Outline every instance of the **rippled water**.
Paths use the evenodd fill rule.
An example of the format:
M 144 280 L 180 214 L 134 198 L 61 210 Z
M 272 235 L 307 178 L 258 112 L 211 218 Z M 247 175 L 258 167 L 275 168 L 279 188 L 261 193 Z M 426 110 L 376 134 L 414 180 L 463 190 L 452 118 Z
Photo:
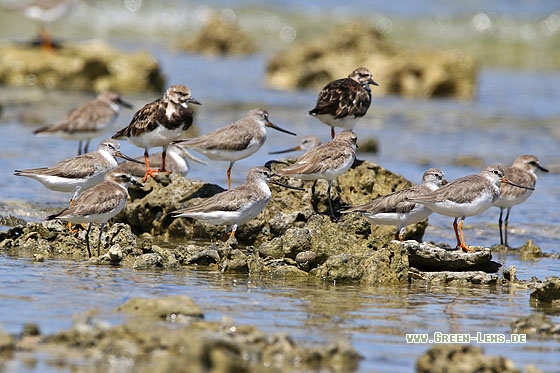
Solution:
M 547 253 L 560 254 L 558 239 L 560 232 L 560 188 L 558 143 L 560 139 L 560 71 L 550 69 L 555 66 L 552 42 L 558 39 L 555 1 L 515 2 L 429 1 L 419 7 L 415 2 L 385 3 L 373 11 L 367 1 L 356 2 L 352 8 L 341 7 L 339 2 L 282 2 L 282 8 L 274 2 L 236 2 L 234 13 L 248 29 L 260 31 L 262 39 L 283 46 L 276 38 L 282 26 L 302 27 L 301 35 L 325 27 L 321 22 L 361 14 L 385 24 L 391 20 L 391 37 L 420 34 L 416 40 L 421 44 L 450 44 L 455 39 L 468 48 L 488 51 L 494 40 L 498 48 L 509 42 L 496 24 L 513 26 L 513 37 L 538 30 L 533 42 L 520 42 L 521 64 L 514 55 L 505 63 L 482 60 L 477 97 L 471 103 L 448 100 L 417 100 L 388 97 L 376 98 L 367 116 L 356 127 L 359 138 L 374 137 L 380 141 L 379 154 L 358 154 L 416 182 L 428 166 L 441 167 L 450 179 L 478 172 L 479 167 L 457 166 L 457 157 L 479 157 L 484 164 L 495 163 L 509 164 L 521 153 L 537 154 L 543 164 L 557 172 L 540 175 L 536 191 L 526 203 L 513 208 L 510 220 L 510 243 L 516 247 L 531 239 Z M 512 320 L 533 313 L 547 313 L 559 324 L 558 311 L 531 307 L 525 289 L 506 294 L 490 286 L 466 289 L 405 286 L 384 288 L 323 283 L 303 283 L 264 278 L 257 279 L 192 269 L 176 272 L 151 272 L 91 266 L 84 262 L 49 260 L 38 264 L 29 259 L 0 256 L 0 327 L 11 333 L 18 333 L 25 322 L 36 321 L 45 334 L 69 327 L 72 317 L 94 308 L 99 311 L 99 317 L 115 323 L 120 320 L 110 311 L 130 297 L 187 294 L 202 307 L 208 321 L 231 317 L 239 324 L 255 324 L 264 331 L 289 333 L 301 344 L 318 344 L 340 339 L 349 341 L 364 357 L 359 370 L 412 372 L 415 360 L 430 346 L 405 344 L 405 333 L 509 333 Z M 78 38 L 84 35 L 111 38 L 116 45 L 132 50 L 139 48 L 148 49 L 159 58 L 169 83 L 184 82 L 192 89 L 193 96 L 203 103 L 195 118 L 201 134 L 236 120 L 255 105 L 268 108 L 273 123 L 302 135 L 315 133 L 327 142 L 330 129 L 305 114 L 313 106 L 317 92 L 280 92 L 266 88 L 261 81 L 266 59 L 264 53 L 245 58 L 210 59 L 172 51 L 166 40 L 195 27 L 207 4 L 213 7 L 231 7 L 230 2 L 135 1 L 88 2 L 112 11 L 108 17 L 98 9 L 77 9 L 67 22 L 56 27 Z M 67 195 L 46 191 L 38 182 L 11 176 L 14 169 L 48 165 L 75 154 L 76 144 L 56 139 L 29 135 L 36 126 L 54 121 L 73 107 L 92 97 L 86 94 L 0 88 L 0 102 L 4 107 L 0 125 L 1 189 L 0 215 L 11 214 L 38 221 L 67 202 Z M 531 363 L 545 371 L 555 371 L 560 363 L 560 343 L 544 339 L 521 345 L 483 345 L 488 354 L 500 354 L 511 358 L 519 368 Z M 493 209 L 465 221 L 465 237 L 470 244 L 490 246 L 498 242 L 497 222 L 499 209 Z M 300 139 L 271 130 L 266 145 L 251 158 L 235 163 L 233 185 L 242 184 L 248 169 L 269 159 L 267 152 L 293 145 Z M 500 254 L 493 258 L 506 266 L 516 265 L 519 279 L 559 274 L 560 266 L 558 259 L 520 260 L 517 256 Z M 453 244 L 454 240 L 450 218 L 432 215 L 425 239 Z M 209 162 L 208 166 L 192 164 L 191 178 L 214 181 L 225 186 L 225 162 Z M 0 13 L 0 37 L 27 38 L 29 25 Z M 127 97 L 137 108 L 153 99 L 154 95 L 145 94 Z M 118 126 L 127 125 L 133 111 L 122 110 Z M 123 152 L 139 156 L 143 151 L 123 142 Z M 29 105 L 13 107 L 9 106 L 20 95 L 28 97 Z M 534 57 L 545 56 L 553 59 L 527 67 Z M 142 4 L 138 11 L 125 10 L 122 4 Z M 170 18 L 168 9 L 176 4 L 184 5 Z M 431 36 L 439 26 L 446 38 Z M 97 22 L 83 22 L 87 13 Z

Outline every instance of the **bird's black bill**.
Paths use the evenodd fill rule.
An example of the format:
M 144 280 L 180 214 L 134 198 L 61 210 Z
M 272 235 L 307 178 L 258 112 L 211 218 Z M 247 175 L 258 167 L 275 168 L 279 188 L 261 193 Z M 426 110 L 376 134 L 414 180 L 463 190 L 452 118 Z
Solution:
M 268 160 L 264 165 L 267 169 L 272 170 L 272 165 L 275 164 L 280 164 L 289 165 L 289 163 L 283 161 L 275 160 Z
M 300 191 L 305 191 L 305 189 L 303 188 L 296 187 L 285 184 L 282 183 L 275 180 L 271 180 L 270 182 L 277 185 L 290 189 L 292 189 Z
M 293 136 L 297 136 L 296 134 L 292 132 L 281 128 L 270 122 L 268 122 L 267 126 L 277 130 L 281 132 L 282 132 L 293 135 Z
M 288 149 L 277 151 L 270 152 L 268 153 L 269 155 L 280 154 L 287 153 L 289 152 L 301 150 L 300 146 L 296 146 Z
M 133 107 L 133 105 L 126 101 L 121 98 L 119 98 L 117 102 L 120 105 L 129 109 L 132 109 Z
M 145 164 L 145 162 L 140 161 L 130 157 L 124 154 L 119 151 L 115 153 L 115 155 L 126 160 L 136 163 L 141 164 Z
M 524 186 L 513 182 L 509 180 L 504 177 L 501 181 L 504 183 L 517 187 L 528 190 L 535 190 L 535 188 L 527 186 Z

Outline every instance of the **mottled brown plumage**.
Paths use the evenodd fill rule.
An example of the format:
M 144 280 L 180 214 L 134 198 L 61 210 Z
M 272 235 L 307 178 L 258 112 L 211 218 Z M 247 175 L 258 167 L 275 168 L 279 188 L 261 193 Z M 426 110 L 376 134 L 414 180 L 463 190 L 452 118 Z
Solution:
M 184 133 L 193 123 L 193 110 L 187 105 L 190 103 L 200 105 L 198 101 L 191 96 L 191 92 L 189 88 L 183 85 L 173 85 L 167 89 L 163 97 L 147 104 L 135 113 L 132 120 L 128 126 L 115 133 L 111 138 L 118 139 L 126 138 L 138 147 L 144 148 L 144 155 L 146 166 L 146 172 L 144 178 L 146 180 L 148 176 L 154 176 L 154 172 L 165 171 L 165 159 L 167 146 L 173 141 L 182 137 Z M 156 146 L 162 146 L 163 150 L 162 155 L 162 166 L 160 170 L 150 170 L 148 152 L 150 148 Z
M 370 84 L 379 85 L 372 78 L 371 72 L 366 67 L 359 67 L 351 73 L 346 78 L 335 80 L 327 84 L 320 92 L 315 107 L 309 111 L 310 115 L 315 116 L 323 122 L 331 127 L 331 137 L 334 138 L 334 127 L 341 127 L 345 129 L 352 130 L 358 120 L 366 114 L 371 104 L 371 93 Z

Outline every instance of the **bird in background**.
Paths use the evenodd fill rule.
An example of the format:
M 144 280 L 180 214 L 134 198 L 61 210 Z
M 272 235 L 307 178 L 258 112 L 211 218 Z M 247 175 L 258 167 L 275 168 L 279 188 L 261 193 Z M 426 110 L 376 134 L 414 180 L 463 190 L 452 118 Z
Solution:
M 91 254 L 89 236 L 93 223 L 100 224 L 100 228 L 97 247 L 97 255 L 100 256 L 100 249 L 101 237 L 105 226 L 108 221 L 119 213 L 124 207 L 128 198 L 128 187 L 132 184 L 142 186 L 130 174 L 118 169 L 107 172 L 104 181 L 90 189 L 86 190 L 77 197 L 73 204 L 56 214 L 47 216 L 45 220 L 64 220 L 70 223 L 79 224 L 89 223 L 86 233 L 86 244 L 89 257 L 91 258 Z
M 120 111 L 120 106 L 131 109 L 132 105 L 124 100 L 120 94 L 109 91 L 101 93 L 93 100 L 85 104 L 70 111 L 64 119 L 54 124 L 48 125 L 35 130 L 33 134 L 40 135 L 54 135 L 66 139 L 79 141 L 78 150 L 78 156 L 88 152 L 89 144 L 91 140 L 104 134 L 107 129 L 114 123 Z
M 120 151 L 120 143 L 112 139 L 106 139 L 100 143 L 96 150 L 91 152 L 67 159 L 49 167 L 45 167 L 20 170 L 15 170 L 14 175 L 28 177 L 37 180 L 47 188 L 54 191 L 73 193 L 70 201 L 71 205 L 80 193 L 102 182 L 107 172 L 118 167 L 116 156 L 134 162 L 141 162 L 127 156 Z
M 39 34 L 39 39 L 42 49 L 51 51 L 56 48 L 50 33 L 47 29 L 47 25 L 56 21 L 67 15 L 77 2 L 76 0 L 44 0 L 26 1 L 22 2 L 18 1 L 5 2 L 1 5 L 4 9 L 12 11 L 18 11 L 23 14 L 26 18 L 38 22 L 40 31 Z
M 184 85 L 172 85 L 166 91 L 163 96 L 150 103 L 146 104 L 138 111 L 134 115 L 129 125 L 116 133 L 111 137 L 114 139 L 127 139 L 135 145 L 144 149 L 144 159 L 146 167 L 144 181 L 147 181 L 148 176 L 155 177 L 155 173 L 160 172 L 166 172 L 166 153 L 168 145 L 173 141 L 182 137 L 184 133 L 193 123 L 193 112 L 189 104 L 201 105 L 201 103 L 192 97 L 190 89 Z M 149 159 L 149 149 L 157 146 L 162 146 L 162 157 L 161 168 L 157 170 L 150 168 Z
M 311 149 L 322 144 L 321 140 L 316 136 L 312 135 L 307 136 L 303 137 L 298 145 L 294 147 L 282 150 L 269 152 L 268 154 L 272 155 L 277 154 L 282 154 L 295 151 L 302 151 L 306 152 Z
M 504 245 L 508 248 L 508 235 L 507 237 L 509 215 L 513 206 L 523 203 L 532 195 L 533 190 L 527 189 L 522 189 L 506 184 L 501 184 L 500 189 L 500 197 L 494 202 L 494 206 L 500 207 L 499 223 L 500 239 L 500 245 Z M 522 155 L 515 159 L 512 166 L 505 169 L 505 177 L 510 180 L 518 184 L 535 188 L 537 179 L 537 171 L 549 172 L 549 170 L 542 166 L 538 158 L 533 155 Z M 504 210 L 506 210 L 505 220 L 502 220 Z
M 466 176 L 455 180 L 430 193 L 406 198 L 406 201 L 422 204 L 434 212 L 446 216 L 454 217 L 453 227 L 457 241 L 457 248 L 470 252 L 475 251 L 466 244 L 462 228 L 465 217 L 478 215 L 490 208 L 500 195 L 500 183 L 507 183 L 519 188 L 528 189 L 533 189 L 532 187 L 519 185 L 507 179 L 504 175 L 504 170 L 502 166 L 498 165 L 490 165 L 482 169 L 478 174 Z
M 347 130 L 352 130 L 360 118 L 366 115 L 371 103 L 371 90 L 370 85 L 378 86 L 378 83 L 373 80 L 371 72 L 366 67 L 359 67 L 350 73 L 346 78 L 335 80 L 329 83 L 320 91 L 314 108 L 309 111 L 309 114 L 316 117 L 324 123 L 331 127 L 331 139 L 335 137 L 335 127 L 341 127 Z
M 315 191 L 315 187 L 317 180 L 324 179 L 328 181 L 327 196 L 331 217 L 336 220 L 332 205 L 330 193 L 334 179 L 343 174 L 351 167 L 356 157 L 356 147 L 357 137 L 355 133 L 349 130 L 343 130 L 334 139 L 324 144 L 315 147 L 309 150 L 297 160 L 294 164 L 277 171 L 277 175 L 286 176 L 303 180 L 313 180 L 312 191 L 312 199 L 316 202 Z M 316 205 L 314 201 L 315 210 L 317 211 Z
M 173 143 L 182 147 L 186 147 L 202 154 L 211 160 L 224 161 L 228 161 L 229 165 L 226 173 L 229 190 L 231 187 L 231 170 L 235 162 L 248 157 L 260 149 L 264 143 L 267 137 L 267 127 L 295 136 L 297 134 L 281 128 L 270 122 L 268 112 L 264 109 L 260 108 L 250 110 L 246 116 L 226 126 L 217 129 L 207 134 L 196 137 L 178 140 Z
M 414 198 L 415 196 L 427 194 L 436 190 L 447 183 L 444 172 L 436 168 L 430 168 L 424 172 L 422 179 L 422 183 L 405 189 L 399 190 L 389 194 L 378 197 L 369 202 L 359 205 L 353 206 L 341 211 L 344 214 L 357 212 L 363 215 L 370 223 L 380 225 L 393 225 L 397 228 L 395 236 L 396 240 L 403 241 L 403 237 L 405 229 L 408 225 L 415 224 L 427 218 L 433 212 L 421 204 L 407 201 L 407 198 Z

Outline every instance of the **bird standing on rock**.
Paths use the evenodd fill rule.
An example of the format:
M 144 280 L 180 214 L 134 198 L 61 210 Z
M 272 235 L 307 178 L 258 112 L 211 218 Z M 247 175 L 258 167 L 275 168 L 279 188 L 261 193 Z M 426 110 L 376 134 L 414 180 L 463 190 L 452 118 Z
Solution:
M 107 173 L 103 182 L 88 190 L 79 195 L 72 205 L 66 208 L 59 213 L 47 216 L 46 220 L 63 220 L 77 224 L 89 223 L 86 233 L 86 244 L 89 257 L 91 257 L 91 253 L 89 239 L 89 233 L 93 223 L 101 224 L 98 239 L 97 252 L 99 257 L 101 237 L 104 227 L 109 220 L 120 212 L 125 206 L 128 196 L 128 187 L 132 184 L 141 186 L 129 173 L 116 169 Z
M 469 252 L 473 251 L 465 242 L 462 228 L 463 222 L 467 216 L 473 216 L 481 214 L 493 205 L 500 195 L 499 183 L 507 183 L 519 188 L 532 190 L 532 187 L 519 185 L 505 178 L 503 166 L 497 165 L 492 165 L 486 167 L 477 174 L 463 177 L 455 180 L 430 193 L 407 198 L 405 200 L 410 202 L 419 203 L 427 207 L 434 212 L 442 215 L 454 217 L 453 226 L 457 241 L 457 247 Z M 460 219 L 459 223 L 456 222 Z
M 294 164 L 282 169 L 277 172 L 278 175 L 291 177 L 303 180 L 313 180 L 312 193 L 313 202 L 315 199 L 315 187 L 317 179 L 324 179 L 328 181 L 327 195 L 331 218 L 336 219 L 332 205 L 330 193 L 332 185 L 334 179 L 343 174 L 351 167 L 356 157 L 356 147 L 357 137 L 355 133 L 349 130 L 344 130 L 337 135 L 329 142 L 315 147 L 311 149 L 298 159 Z
M 192 97 L 190 89 L 184 85 L 173 85 L 166 90 L 162 97 L 154 101 L 143 106 L 134 116 L 130 124 L 113 135 L 112 139 L 127 139 L 138 147 L 144 148 L 144 156 L 146 167 L 146 171 L 144 177 L 145 182 L 149 176 L 154 177 L 156 172 L 166 172 L 165 166 L 166 152 L 168 146 L 172 141 L 177 140 L 183 136 L 185 131 L 193 124 L 193 112 L 188 103 L 199 105 L 202 104 Z M 160 146 L 163 148 L 162 155 L 162 164 L 159 170 L 150 169 L 149 160 L 149 149 L 156 146 Z

